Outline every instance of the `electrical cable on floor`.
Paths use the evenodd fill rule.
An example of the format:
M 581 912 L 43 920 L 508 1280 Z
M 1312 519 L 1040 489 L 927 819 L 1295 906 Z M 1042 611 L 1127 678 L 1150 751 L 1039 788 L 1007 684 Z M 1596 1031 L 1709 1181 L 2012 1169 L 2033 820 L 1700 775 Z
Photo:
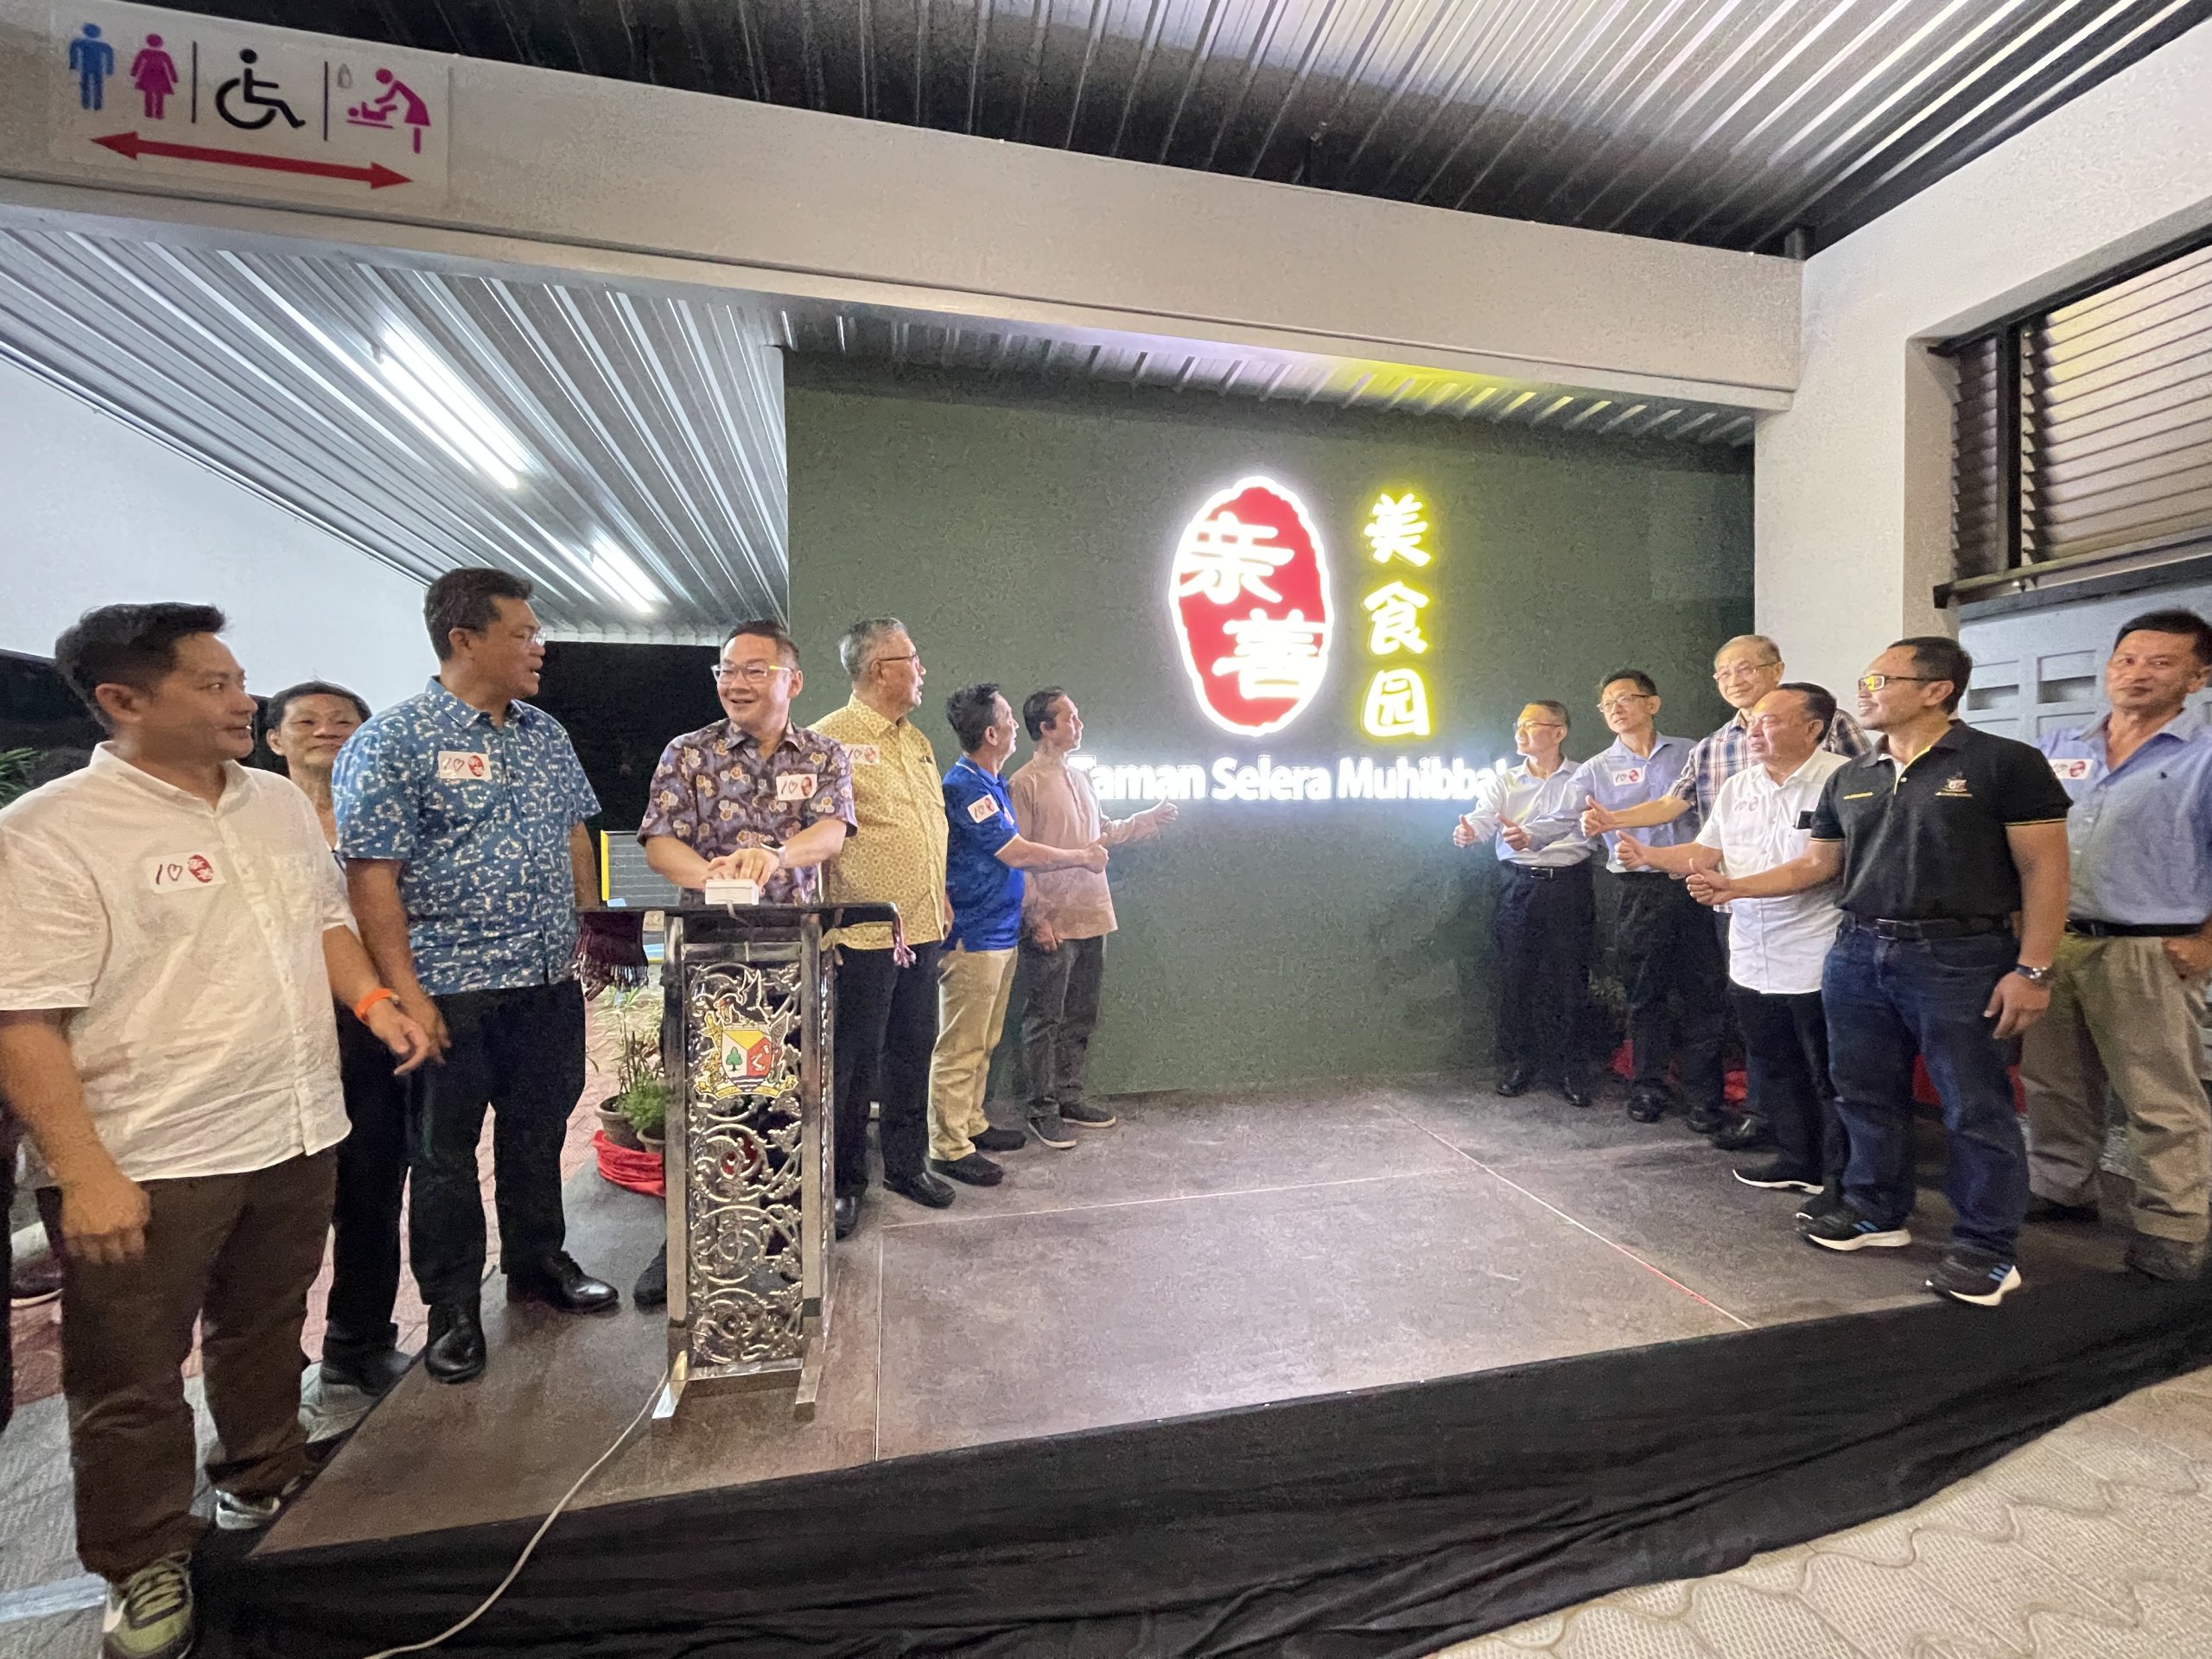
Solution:
M 499 1601 L 518 1576 L 556 1519 L 596 1474 L 626 1446 L 645 1422 L 670 1381 L 672 1367 L 664 1374 L 629 1424 L 559 1499 L 536 1529 L 504 1578 L 473 1611 L 446 1630 L 424 1641 L 388 1649 L 367 1656 L 365 1659 L 397 1659 L 397 1656 L 423 1652 L 440 1646 L 476 1622 Z

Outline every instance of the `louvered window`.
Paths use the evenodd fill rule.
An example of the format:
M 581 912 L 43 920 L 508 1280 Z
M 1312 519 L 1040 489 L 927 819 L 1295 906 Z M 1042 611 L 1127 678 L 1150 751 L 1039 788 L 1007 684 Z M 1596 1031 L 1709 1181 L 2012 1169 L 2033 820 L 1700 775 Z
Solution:
M 2015 577 L 2086 572 L 2118 562 L 2212 550 L 2212 244 L 2190 249 L 1988 332 L 1945 343 L 1957 369 L 1953 478 L 1955 577 L 1946 598 L 2002 588 Z

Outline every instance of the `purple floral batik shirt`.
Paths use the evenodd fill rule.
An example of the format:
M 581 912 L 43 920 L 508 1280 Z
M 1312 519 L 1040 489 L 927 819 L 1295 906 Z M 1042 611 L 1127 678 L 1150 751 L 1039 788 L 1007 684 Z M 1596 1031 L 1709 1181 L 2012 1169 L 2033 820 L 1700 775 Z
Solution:
M 810 825 L 834 818 L 856 831 L 849 758 L 841 743 L 792 724 L 772 752 L 763 754 L 755 739 L 725 721 L 680 736 L 669 742 L 656 768 L 638 838 L 672 836 L 709 860 L 748 847 L 777 846 Z M 817 869 L 779 870 L 764 884 L 762 900 L 772 904 L 810 904 L 819 894 Z

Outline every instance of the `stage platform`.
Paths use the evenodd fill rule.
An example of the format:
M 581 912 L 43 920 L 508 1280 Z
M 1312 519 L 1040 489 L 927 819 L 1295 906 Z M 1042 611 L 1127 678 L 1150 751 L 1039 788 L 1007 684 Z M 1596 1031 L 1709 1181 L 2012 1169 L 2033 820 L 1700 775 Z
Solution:
M 607 1656 L 938 1652 L 1407 1656 L 1619 1586 L 1701 1571 L 1900 1508 L 2069 1416 L 2212 1356 L 2212 1292 L 2120 1275 L 2120 1236 L 2091 1227 L 2031 1228 L 2020 1251 L 2029 1289 L 1992 1313 L 1936 1301 L 1922 1287 L 1948 1228 L 1930 1162 L 1909 1249 L 1832 1255 L 1795 1236 L 1796 1195 L 1750 1190 L 1678 1119 L 1634 1124 L 1611 1096 L 1580 1111 L 1543 1091 L 1505 1101 L 1474 1082 L 1425 1081 L 1353 1089 L 1121 1100 L 1119 1126 L 1007 1156 L 1007 1180 L 938 1212 L 872 1192 L 858 1233 L 837 1251 L 832 1340 L 817 1416 L 797 1423 L 782 1392 L 694 1395 L 672 1424 L 643 1431 L 584 1491 L 504 1602 L 453 1649 Z M 372 1413 L 252 1554 L 213 1575 L 214 1652 L 333 1659 L 432 1634 L 495 1584 L 536 1522 L 646 1402 L 665 1363 L 663 1320 L 635 1310 L 587 1319 L 487 1300 L 488 1372 L 457 1389 L 412 1374 Z M 570 1186 L 571 1248 L 586 1266 L 627 1285 L 659 1242 L 660 1205 L 584 1174 Z

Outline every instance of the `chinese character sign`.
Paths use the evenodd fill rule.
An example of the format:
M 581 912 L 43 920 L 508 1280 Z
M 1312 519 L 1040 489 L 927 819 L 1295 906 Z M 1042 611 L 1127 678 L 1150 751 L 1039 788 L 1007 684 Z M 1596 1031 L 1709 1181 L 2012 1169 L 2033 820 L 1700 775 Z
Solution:
M 1370 682 L 1362 712 L 1363 729 L 1377 738 L 1425 737 L 1431 734 L 1432 724 L 1427 688 L 1421 672 L 1410 664 L 1379 666 Z M 1422 612 L 1431 604 L 1429 594 L 1395 577 L 1365 595 L 1362 605 L 1369 617 L 1369 654 L 1378 658 L 1424 655 L 1429 647 L 1422 629 Z M 1374 563 L 1386 566 L 1402 563 L 1421 570 L 1430 566 L 1433 552 L 1424 542 L 1431 528 L 1425 505 L 1411 491 L 1396 496 L 1385 492 L 1373 503 L 1363 534 L 1370 547 Z
M 1268 479 L 1247 478 L 1210 498 L 1179 536 L 1172 568 L 1170 598 L 1185 669 L 1210 718 L 1228 731 L 1256 737 L 1281 730 L 1307 707 L 1325 677 L 1332 626 L 1328 569 L 1322 543 L 1301 504 L 1287 489 Z

